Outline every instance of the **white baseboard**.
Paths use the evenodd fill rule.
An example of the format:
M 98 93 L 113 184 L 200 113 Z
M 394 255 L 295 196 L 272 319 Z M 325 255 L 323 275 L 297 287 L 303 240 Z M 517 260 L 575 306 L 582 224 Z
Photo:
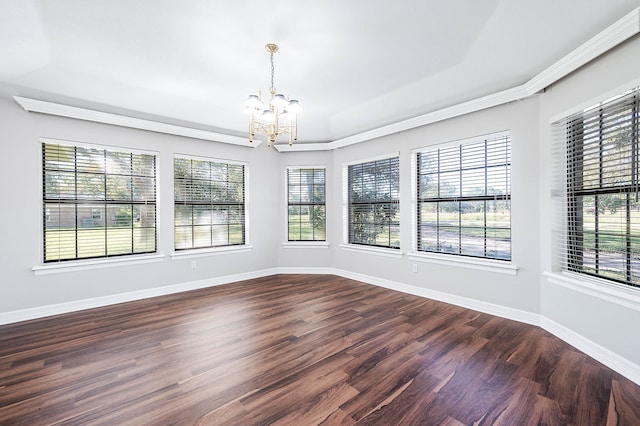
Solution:
M 640 385 L 640 366 L 590 340 L 570 329 L 543 316 L 541 327 L 550 333 L 615 371 L 637 384 Z
M 374 277 L 347 271 L 337 270 L 334 274 L 378 286 L 444 302 L 504 318 L 540 327 L 637 384 L 640 385 L 640 366 L 584 337 L 574 331 L 538 314 L 515 309 L 454 295 Z
M 347 271 L 336 271 L 335 274 L 348 278 L 390 289 L 452 304 L 458 306 L 532 325 L 540 326 L 540 318 L 538 314 L 481 301 L 476 300 L 438 291 L 415 286 L 392 281 L 362 274 L 355 273 Z
M 312 275 L 321 274 L 340 275 L 339 270 L 335 268 L 329 267 L 278 267 L 277 270 L 279 274 L 314 274 Z
M 278 273 L 276 268 L 256 271 L 213 278 L 148 289 L 105 296 L 38 307 L 0 313 L 0 325 L 26 321 L 56 315 L 74 312 L 88 309 L 106 306 L 160 296 L 236 282 L 249 279 L 262 277 Z
M 0 325 L 24 321 L 99 307 L 209 287 L 277 274 L 331 274 L 398 291 L 443 302 L 535 326 L 539 326 L 637 384 L 640 385 L 640 366 L 618 355 L 577 333 L 557 323 L 538 314 L 424 288 L 367 275 L 333 268 L 295 267 L 282 267 L 255 271 L 137 291 L 20 310 L 0 314 Z

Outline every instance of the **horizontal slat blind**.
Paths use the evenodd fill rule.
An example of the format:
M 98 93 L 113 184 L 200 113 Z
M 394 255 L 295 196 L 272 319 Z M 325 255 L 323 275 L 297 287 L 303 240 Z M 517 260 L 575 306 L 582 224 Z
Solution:
M 556 211 L 554 222 L 554 250 L 556 254 L 555 265 L 556 269 L 591 275 L 634 286 L 640 286 L 640 204 L 638 200 L 638 120 L 639 98 L 637 89 L 574 115 L 554 124 L 554 168 L 555 176 L 553 193 Z
M 239 245 L 245 244 L 245 168 L 244 164 L 194 158 L 176 157 L 174 161 L 174 238 L 176 250 Z
M 379 160 L 349 165 L 348 170 L 348 243 L 355 244 L 384 247 L 399 249 L 400 245 L 399 190 L 399 157 L 392 157 Z
M 510 206 L 511 192 L 511 140 L 509 134 L 498 134 L 457 145 L 423 149 L 416 153 L 417 251 L 433 252 L 505 260 L 511 260 Z
M 326 241 L 326 201 L 325 168 L 287 168 L 288 241 Z
M 44 261 L 49 262 L 156 252 L 157 247 L 156 222 L 156 155 L 51 143 L 43 143 Z

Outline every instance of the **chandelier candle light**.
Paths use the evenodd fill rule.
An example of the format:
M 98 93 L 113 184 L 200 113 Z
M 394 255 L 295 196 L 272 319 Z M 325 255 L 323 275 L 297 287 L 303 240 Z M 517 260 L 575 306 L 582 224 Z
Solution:
M 270 55 L 271 74 L 270 100 L 266 109 L 260 97 L 260 91 L 258 95 L 250 95 L 245 102 L 245 107 L 243 112 L 249 116 L 249 141 L 253 143 L 256 132 L 262 132 L 267 138 L 267 146 L 274 145 L 278 136 L 288 134 L 290 146 L 297 140 L 297 114 L 304 110 L 297 100 L 289 100 L 282 94 L 276 93 L 274 82 L 274 55 L 279 49 L 278 45 L 270 43 L 265 46 Z

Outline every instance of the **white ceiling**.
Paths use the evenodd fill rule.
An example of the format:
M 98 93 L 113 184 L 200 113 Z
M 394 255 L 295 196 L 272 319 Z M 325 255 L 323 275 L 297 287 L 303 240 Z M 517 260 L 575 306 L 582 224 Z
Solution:
M 269 56 L 263 46 L 270 41 L 281 45 L 275 56 L 275 84 L 279 92 L 299 100 L 306 109 L 298 121 L 301 142 L 322 142 L 335 140 L 523 84 L 640 5 L 640 0 L 397 0 L 247 1 L 197 0 L 0 0 L 0 81 L 15 95 L 32 97 L 53 102 L 181 124 L 236 135 L 244 135 L 248 123 L 240 110 L 248 94 L 268 91 L 270 76 Z

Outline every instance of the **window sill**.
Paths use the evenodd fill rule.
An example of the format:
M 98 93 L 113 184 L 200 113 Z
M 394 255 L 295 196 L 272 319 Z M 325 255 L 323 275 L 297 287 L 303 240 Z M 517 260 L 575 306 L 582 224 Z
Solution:
M 389 257 L 396 258 L 402 258 L 403 254 L 400 250 L 396 249 L 392 249 L 373 247 L 350 244 L 341 244 L 340 248 L 347 251 L 372 254 Z
M 283 242 L 282 247 L 286 249 L 309 248 L 318 249 L 316 248 L 324 249 L 329 248 L 329 243 L 322 241 L 316 242 L 308 241 L 304 241 L 298 242 L 290 241 L 288 242 Z
M 243 253 L 252 251 L 253 247 L 250 245 L 243 245 L 239 246 L 217 247 L 213 248 L 191 249 L 174 252 L 170 255 L 171 260 L 175 260 L 215 255 Z
M 67 261 L 66 262 L 52 263 L 34 266 L 32 269 L 35 275 L 41 275 L 79 271 L 126 265 L 131 265 L 158 262 L 164 261 L 165 256 L 162 254 L 131 256 L 112 258 L 105 258 L 89 260 Z
M 517 275 L 518 267 L 510 261 L 501 261 L 489 259 L 483 259 L 452 255 L 431 253 L 421 253 L 411 252 L 406 257 L 411 260 L 445 265 L 486 271 L 512 275 Z
M 632 287 L 605 280 L 570 272 L 555 273 L 549 272 L 543 273 L 549 283 L 563 287 L 591 296 L 618 304 L 618 305 L 640 311 L 640 290 Z

